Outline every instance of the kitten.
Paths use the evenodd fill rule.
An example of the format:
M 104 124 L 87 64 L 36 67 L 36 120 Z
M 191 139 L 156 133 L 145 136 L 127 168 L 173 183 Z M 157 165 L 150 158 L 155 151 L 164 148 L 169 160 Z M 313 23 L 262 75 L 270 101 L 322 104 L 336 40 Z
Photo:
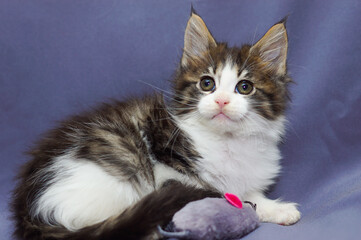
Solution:
M 295 223 L 301 218 L 295 204 L 268 199 L 262 194 L 274 181 L 280 170 L 280 153 L 277 146 L 284 132 L 285 119 L 284 114 L 288 99 L 287 85 L 291 80 L 287 74 L 286 61 L 288 42 L 284 21 L 277 23 L 254 45 L 245 45 L 239 48 L 216 42 L 199 15 L 192 11 L 186 28 L 183 54 L 173 82 L 172 102 L 166 105 L 161 94 L 104 105 L 95 111 L 72 117 L 47 134 L 31 152 L 32 160 L 25 164 L 19 176 L 19 182 L 13 196 L 13 209 L 16 222 L 15 236 L 26 239 L 132 239 L 149 238 L 154 235 L 157 225 L 163 225 L 170 221 L 173 214 L 189 202 L 207 197 L 221 197 L 226 191 L 236 194 L 242 199 L 256 203 L 258 215 L 262 221 L 288 225 Z

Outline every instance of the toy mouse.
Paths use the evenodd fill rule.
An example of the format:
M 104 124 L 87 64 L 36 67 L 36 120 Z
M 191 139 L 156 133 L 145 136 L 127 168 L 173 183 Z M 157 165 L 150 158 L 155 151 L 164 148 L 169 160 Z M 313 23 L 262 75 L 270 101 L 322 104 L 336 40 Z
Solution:
M 160 233 L 163 237 L 174 240 L 179 239 L 205 239 L 209 240 L 214 239 L 233 239 L 240 238 L 254 230 L 259 226 L 259 220 L 255 210 L 256 206 L 249 202 L 244 203 L 250 203 L 244 206 L 237 196 L 226 192 L 225 198 L 207 198 L 189 203 L 175 214 L 172 219 L 172 220 L 164 230 L 162 228 L 158 227 Z

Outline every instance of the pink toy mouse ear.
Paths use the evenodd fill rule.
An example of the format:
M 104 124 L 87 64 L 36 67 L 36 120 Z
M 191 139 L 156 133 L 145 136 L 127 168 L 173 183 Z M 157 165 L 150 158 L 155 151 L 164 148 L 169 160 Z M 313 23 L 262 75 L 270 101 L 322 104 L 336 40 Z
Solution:
M 232 204 L 234 206 L 241 209 L 243 206 L 241 201 L 236 195 L 229 193 L 225 193 L 225 195 L 224 195 L 228 202 Z

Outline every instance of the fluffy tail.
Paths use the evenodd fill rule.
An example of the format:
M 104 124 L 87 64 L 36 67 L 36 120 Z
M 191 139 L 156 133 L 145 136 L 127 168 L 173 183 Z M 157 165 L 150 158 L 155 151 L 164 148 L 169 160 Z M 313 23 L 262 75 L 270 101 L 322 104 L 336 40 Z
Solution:
M 162 226 L 168 223 L 174 214 L 189 202 L 201 199 L 207 197 L 220 197 L 220 194 L 214 191 L 201 189 L 186 185 L 172 180 L 163 185 L 162 187 L 146 196 L 137 203 L 126 210 L 117 217 L 110 218 L 100 223 L 87 227 L 75 232 L 71 232 L 64 228 L 57 226 L 39 225 L 29 222 L 26 223 L 26 228 L 16 230 L 16 236 L 29 240 L 51 240 L 80 240 L 84 239 L 89 240 L 128 239 L 126 240 L 139 239 L 150 239 L 154 237 L 157 230 L 158 225 Z

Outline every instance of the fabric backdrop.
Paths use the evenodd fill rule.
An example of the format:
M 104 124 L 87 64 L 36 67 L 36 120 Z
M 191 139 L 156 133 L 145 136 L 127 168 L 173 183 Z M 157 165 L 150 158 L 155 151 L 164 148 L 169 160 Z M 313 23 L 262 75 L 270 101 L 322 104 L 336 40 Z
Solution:
M 97 103 L 114 98 L 122 99 L 128 96 L 138 96 L 155 90 L 144 82 L 169 91 L 169 80 L 179 60 L 183 43 L 183 34 L 190 11 L 191 1 L 218 41 L 226 41 L 233 45 L 254 42 L 262 36 L 268 28 L 288 14 L 289 53 L 288 57 L 289 69 L 295 83 L 291 85 L 292 103 L 287 113 L 289 121 L 288 133 L 282 146 L 283 160 L 283 174 L 269 195 L 273 198 L 281 197 L 285 200 L 298 202 L 303 216 L 300 222 L 293 226 L 287 227 L 266 223 L 243 239 L 360 239 L 361 233 L 361 68 L 361 0 L 339 1 L 335 0 L 323 1 L 266 1 L 229 1 L 125 0 L 121 1 L 65 0 L 46 0 L 36 1 L 0 0 L 0 210 L 0 239 L 11 239 L 13 224 L 9 218 L 8 204 L 11 190 L 14 186 L 13 179 L 19 166 L 28 159 L 24 153 L 41 134 L 69 115 L 94 107 Z

